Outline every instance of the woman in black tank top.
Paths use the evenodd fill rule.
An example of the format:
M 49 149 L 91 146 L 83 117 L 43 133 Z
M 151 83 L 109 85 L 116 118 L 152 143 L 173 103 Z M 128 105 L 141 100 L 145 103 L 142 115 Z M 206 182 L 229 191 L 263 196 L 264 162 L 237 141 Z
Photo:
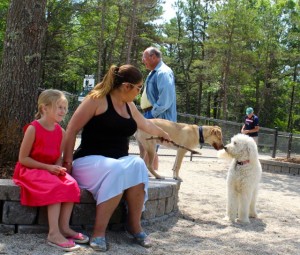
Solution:
M 96 216 L 94 228 L 90 241 L 90 246 L 96 251 L 107 251 L 105 232 L 110 218 L 122 197 L 127 201 L 128 211 L 126 226 L 129 232 L 134 238 L 137 243 L 145 247 L 150 247 L 151 243 L 147 235 L 142 229 L 140 221 L 144 205 L 148 197 L 148 173 L 147 168 L 143 160 L 137 156 L 128 155 L 129 139 L 138 128 L 152 135 L 162 137 L 170 141 L 169 135 L 160 128 L 156 126 L 142 116 L 133 102 L 134 98 L 141 92 L 143 82 L 141 72 L 132 65 L 124 65 L 120 67 L 111 66 L 108 72 L 100 83 L 96 85 L 79 106 L 69 122 L 66 132 L 66 143 L 64 153 L 64 165 L 77 181 L 80 187 L 89 190 L 93 195 L 96 202 Z M 76 136 L 82 128 L 81 144 L 73 154 Z

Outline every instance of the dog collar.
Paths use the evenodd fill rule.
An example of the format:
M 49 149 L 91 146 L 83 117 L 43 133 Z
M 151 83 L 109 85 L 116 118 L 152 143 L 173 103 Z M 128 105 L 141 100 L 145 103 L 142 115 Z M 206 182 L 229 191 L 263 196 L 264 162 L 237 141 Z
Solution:
M 203 130 L 202 126 L 199 126 L 199 138 L 200 148 L 202 148 L 202 144 L 204 144 L 204 141 Z
M 248 160 L 244 160 L 246 161 L 237 161 L 238 166 L 239 165 L 243 165 L 251 162 Z

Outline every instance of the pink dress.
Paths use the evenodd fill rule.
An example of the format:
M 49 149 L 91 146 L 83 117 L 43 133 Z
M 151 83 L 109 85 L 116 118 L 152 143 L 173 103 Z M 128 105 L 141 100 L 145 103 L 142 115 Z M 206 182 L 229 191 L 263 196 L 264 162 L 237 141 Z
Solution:
M 64 202 L 80 202 L 80 190 L 76 181 L 71 175 L 67 174 L 64 176 L 57 176 L 50 173 L 49 171 L 41 169 L 36 169 L 28 168 L 17 162 L 14 172 L 13 179 L 14 182 L 21 187 L 21 204 L 28 206 L 44 206 L 46 205 Z M 30 125 L 34 126 L 36 131 L 35 138 L 30 155 L 34 160 L 48 164 L 54 164 L 60 158 L 60 149 L 62 138 L 62 129 L 60 125 L 56 123 L 54 131 L 50 131 L 43 128 L 39 122 L 35 120 Z

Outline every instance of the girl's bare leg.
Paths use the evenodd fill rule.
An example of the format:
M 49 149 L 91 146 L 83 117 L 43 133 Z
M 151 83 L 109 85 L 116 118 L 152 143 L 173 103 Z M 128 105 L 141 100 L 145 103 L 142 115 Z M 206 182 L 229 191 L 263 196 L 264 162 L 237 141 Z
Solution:
M 55 203 L 57 204 L 52 204 L 47 206 L 48 216 L 49 231 L 47 240 L 53 243 L 58 244 L 69 242 L 68 241 L 65 237 L 64 237 L 60 231 L 59 224 L 59 220 L 61 209 L 61 203 Z M 69 245 L 72 246 L 72 244 Z
M 66 202 L 61 204 L 61 207 L 59 219 L 59 224 L 60 232 L 66 237 L 74 236 L 78 233 L 76 232 L 70 228 L 70 219 L 74 204 L 73 202 Z

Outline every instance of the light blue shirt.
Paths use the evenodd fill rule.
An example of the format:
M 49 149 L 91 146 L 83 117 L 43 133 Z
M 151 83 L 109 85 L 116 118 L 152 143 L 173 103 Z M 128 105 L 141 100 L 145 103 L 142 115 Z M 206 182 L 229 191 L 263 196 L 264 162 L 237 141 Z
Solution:
M 162 61 L 160 61 L 154 70 L 150 72 L 145 82 L 146 84 L 146 91 L 147 97 L 153 108 L 152 107 L 151 113 L 154 118 L 160 118 L 165 119 L 176 122 L 177 120 L 176 100 L 175 81 L 174 75 L 172 70 Z

